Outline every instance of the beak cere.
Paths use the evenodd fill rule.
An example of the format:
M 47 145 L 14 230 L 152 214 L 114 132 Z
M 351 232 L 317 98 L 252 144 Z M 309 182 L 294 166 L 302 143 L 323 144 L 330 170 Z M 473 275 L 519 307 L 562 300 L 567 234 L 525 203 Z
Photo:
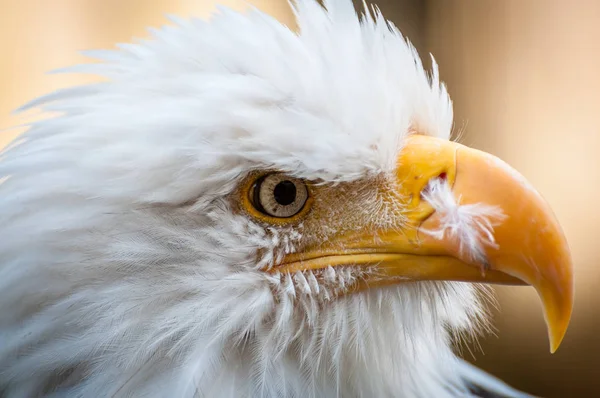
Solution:
M 367 277 L 357 285 L 359 289 L 412 281 L 439 280 L 533 286 L 540 296 L 548 329 L 551 352 L 555 352 L 562 340 L 570 320 L 573 303 L 573 279 L 572 262 L 568 245 L 560 227 L 548 204 L 522 176 L 501 160 L 489 154 L 445 140 L 413 134 L 407 140 L 399 156 L 396 174 L 397 186 L 389 195 L 389 200 L 402 200 L 405 210 L 402 231 L 395 228 L 385 231 L 378 231 L 376 240 L 371 232 L 344 234 L 334 237 L 330 244 L 309 248 L 286 257 L 277 270 L 291 272 L 340 266 L 373 266 L 377 268 L 376 277 Z M 464 226 L 455 224 L 449 225 L 445 210 L 424 199 L 430 182 L 442 177 L 447 187 L 447 194 L 459 207 L 478 206 L 496 210 L 503 217 L 473 224 L 471 234 L 483 237 L 475 254 L 456 231 Z

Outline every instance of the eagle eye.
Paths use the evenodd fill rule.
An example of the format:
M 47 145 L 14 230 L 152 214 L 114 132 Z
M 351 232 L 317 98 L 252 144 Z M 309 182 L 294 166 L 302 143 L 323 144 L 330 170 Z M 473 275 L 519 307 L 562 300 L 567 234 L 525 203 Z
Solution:
M 279 218 L 289 218 L 299 213 L 304 207 L 308 199 L 308 189 L 303 181 L 280 173 L 264 175 L 253 184 L 250 197 L 253 205 L 258 211 L 272 217 Z

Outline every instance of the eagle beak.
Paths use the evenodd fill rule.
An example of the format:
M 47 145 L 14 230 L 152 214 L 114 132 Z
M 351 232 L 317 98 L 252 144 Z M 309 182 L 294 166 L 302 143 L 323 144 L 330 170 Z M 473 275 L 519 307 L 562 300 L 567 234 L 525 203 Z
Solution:
M 418 224 L 416 244 L 420 251 L 450 257 L 449 261 L 439 263 L 431 273 L 449 274 L 445 279 L 474 281 L 497 284 L 525 284 L 533 286 L 540 296 L 548 329 L 551 353 L 557 350 L 566 332 L 571 317 L 573 302 L 573 265 L 568 244 L 560 226 L 549 205 L 535 189 L 517 171 L 495 156 L 456 143 L 429 137 L 415 135 L 409 138 L 408 143 L 400 155 L 397 175 L 402 182 L 410 178 L 419 183 L 405 186 L 415 198 L 418 189 L 425 189 L 421 183 L 445 172 L 453 195 L 459 206 L 474 204 L 491 206 L 503 212 L 503 217 L 490 221 L 494 223 L 491 244 L 483 245 L 483 255 L 474 258 L 464 251 L 464 243 L 455 234 L 433 235 L 422 231 L 443 231 L 446 221 L 444 211 L 437 210 L 420 222 L 423 215 L 418 210 L 408 217 Z M 477 267 L 482 271 L 479 279 L 460 274 L 465 266 Z M 391 275 L 402 273 L 401 265 L 388 269 Z M 455 258 L 461 262 L 458 266 L 454 263 Z M 422 201 L 412 208 L 424 205 Z M 405 165 L 411 165 L 408 172 Z M 517 280 L 510 281 L 507 276 Z
M 573 274 L 571 257 L 566 239 L 550 207 L 537 191 L 515 170 L 494 156 L 450 141 L 419 135 L 411 135 L 399 155 L 396 172 L 396 189 L 382 188 L 384 200 L 402 201 L 404 212 L 401 229 L 378 230 L 375 238 L 373 231 L 365 228 L 360 232 L 333 237 L 331 245 L 323 245 L 289 256 L 282 265 L 284 270 L 293 271 L 323 268 L 329 266 L 375 266 L 378 272 L 358 283 L 358 289 L 413 281 L 442 280 L 482 283 L 533 286 L 540 296 L 548 329 L 551 352 L 555 352 L 563 338 L 570 320 L 573 303 Z M 446 208 L 427 199 L 431 182 L 441 178 L 447 189 L 446 194 L 454 207 Z M 466 211 L 466 221 L 473 221 L 469 226 L 468 243 L 460 233 L 465 227 L 448 213 L 460 209 L 478 209 L 496 209 L 488 214 L 482 214 L 480 219 L 470 218 L 475 212 Z M 474 254 L 473 242 L 478 244 Z

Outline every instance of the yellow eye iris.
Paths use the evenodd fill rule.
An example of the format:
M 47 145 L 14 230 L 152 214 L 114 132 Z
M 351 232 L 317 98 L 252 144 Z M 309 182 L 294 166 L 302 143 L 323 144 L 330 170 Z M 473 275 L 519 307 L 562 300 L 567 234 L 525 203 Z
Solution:
M 311 199 L 309 189 L 304 181 L 281 173 L 273 173 L 250 179 L 246 185 L 245 191 L 246 195 L 242 198 L 242 202 L 247 211 L 260 220 L 272 223 L 279 224 L 292 222 L 297 220 L 305 214 L 309 210 Z
M 304 206 L 308 198 L 308 191 L 306 185 L 300 180 L 286 176 L 282 174 L 270 174 L 256 181 L 252 188 L 251 199 L 254 206 L 260 211 L 272 217 L 281 218 L 289 218 L 299 213 Z

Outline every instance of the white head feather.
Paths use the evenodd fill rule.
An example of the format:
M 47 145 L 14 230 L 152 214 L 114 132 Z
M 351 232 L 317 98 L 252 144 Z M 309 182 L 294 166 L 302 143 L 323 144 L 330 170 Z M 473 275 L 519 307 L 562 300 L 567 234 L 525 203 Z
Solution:
M 351 181 L 392 171 L 404 138 L 413 131 L 448 139 L 452 123 L 452 105 L 435 67 L 429 78 L 413 48 L 378 12 L 359 21 L 350 0 L 326 1 L 327 11 L 312 0 L 298 0 L 295 9 L 300 31 L 298 35 L 257 10 L 243 15 L 224 9 L 210 21 L 182 21 L 154 32 L 153 40 L 120 46 L 120 51 L 90 53 L 106 62 L 69 69 L 107 76 L 108 82 L 56 92 L 31 103 L 62 115 L 34 124 L 19 143 L 2 153 L 0 164 L 0 276 L 0 391 L 8 397 L 24 397 L 53 392 L 58 396 L 247 397 L 365 396 L 441 397 L 467 394 L 451 346 L 451 331 L 471 333 L 484 314 L 474 285 L 455 283 L 411 283 L 333 299 L 328 293 L 360 276 L 356 269 L 329 270 L 318 281 L 312 273 L 273 276 L 260 270 L 301 243 L 305 232 L 300 228 L 266 228 L 233 211 L 227 198 L 248 172 L 271 167 L 303 178 L 334 182 Z M 257 264 L 257 251 L 263 252 L 262 263 Z

